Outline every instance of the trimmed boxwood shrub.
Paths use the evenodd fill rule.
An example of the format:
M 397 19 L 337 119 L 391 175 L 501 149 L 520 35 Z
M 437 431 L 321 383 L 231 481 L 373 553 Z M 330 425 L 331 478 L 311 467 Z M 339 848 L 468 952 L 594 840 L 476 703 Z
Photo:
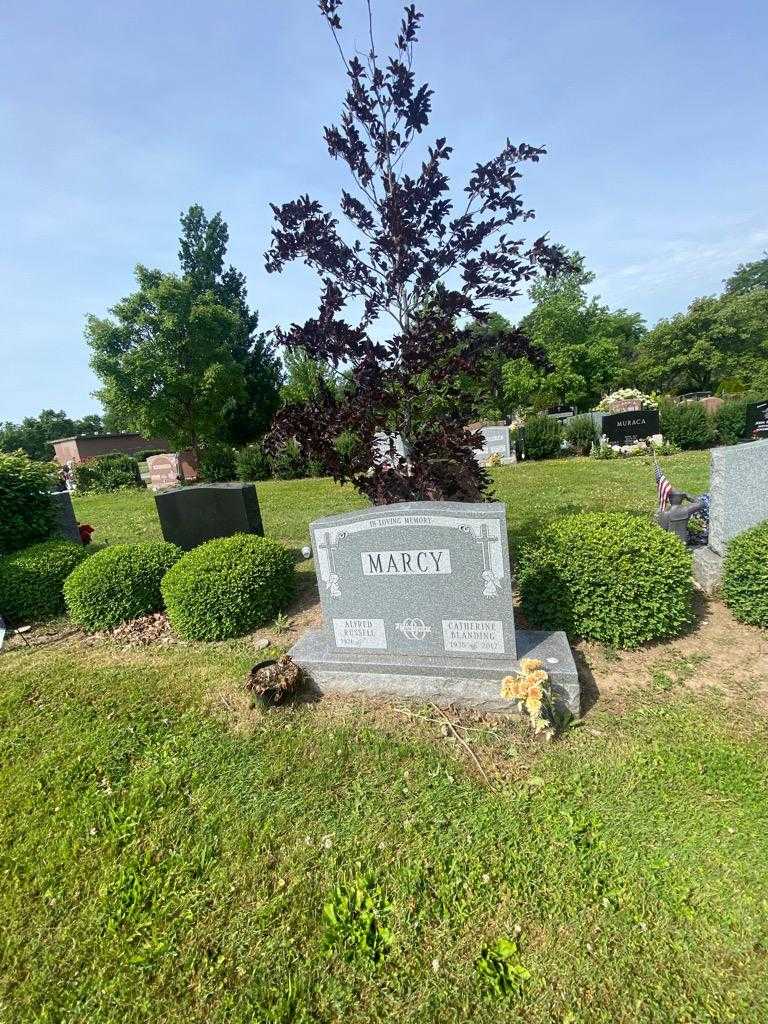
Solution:
M 727 548 L 723 569 L 722 591 L 726 603 L 736 618 L 745 623 L 768 628 L 768 521 L 746 531 L 732 540 Z
M 715 420 L 707 411 L 706 407 L 697 401 L 681 402 L 664 401 L 659 407 L 661 433 L 666 440 L 671 440 L 683 450 L 705 449 L 711 446 L 716 440 Z
M 734 445 L 746 435 L 747 401 L 738 399 L 726 401 L 715 413 L 715 422 L 719 442 L 725 445 Z
M 162 609 L 161 580 L 170 567 L 182 557 L 182 550 L 175 545 L 163 542 L 148 542 L 135 544 L 120 544 L 102 550 L 94 554 L 74 570 L 64 584 L 66 606 L 73 621 L 89 631 L 113 628 L 121 623 Z
M 244 634 L 272 620 L 289 602 L 295 590 L 295 560 L 293 554 L 277 541 L 248 534 L 239 534 L 231 537 L 211 540 L 188 552 L 169 571 L 162 582 L 162 591 L 172 628 L 183 638 L 193 640 L 220 640 Z
M 551 630 L 563 629 L 570 635 L 599 641 L 621 648 L 633 648 L 643 643 L 679 635 L 691 619 L 691 603 L 693 590 L 691 557 L 678 538 L 642 518 L 625 513 L 583 513 L 561 518 L 548 525 L 540 543 L 523 549 L 519 577 L 523 611 L 533 626 Z
M 75 483 L 80 492 L 109 492 L 124 488 L 144 488 L 137 459 L 125 453 L 115 453 L 98 457 L 75 465 L 74 470 Z
M 0 613 L 13 623 L 43 621 L 64 611 L 63 585 L 68 576 L 86 557 L 86 551 L 82 544 L 63 539 L 51 539 L 30 546 L 0 559 Z
M 22 549 L 37 541 L 47 538 L 52 532 L 56 519 L 55 509 L 49 494 L 55 487 L 58 474 L 57 468 L 52 464 L 34 462 L 22 451 L 11 453 L 0 453 L 0 555 Z
M 525 421 L 524 444 L 526 460 L 535 460 L 553 458 L 561 454 L 563 435 L 562 426 L 557 419 L 544 415 L 537 415 L 529 418 Z

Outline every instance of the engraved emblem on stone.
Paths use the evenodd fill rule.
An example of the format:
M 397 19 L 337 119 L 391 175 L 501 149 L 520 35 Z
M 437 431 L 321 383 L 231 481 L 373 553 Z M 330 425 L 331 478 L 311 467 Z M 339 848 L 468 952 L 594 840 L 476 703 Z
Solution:
M 341 597 L 341 590 L 339 584 L 339 576 L 336 571 L 335 560 L 335 551 L 338 545 L 338 541 L 346 535 L 340 532 L 332 536 L 329 531 L 324 531 L 322 542 L 317 545 L 320 574 L 326 588 L 333 597 Z
M 477 543 L 481 544 L 482 552 L 483 568 L 481 574 L 481 579 L 483 583 L 483 597 L 494 597 L 500 590 L 503 573 L 500 556 L 500 538 L 490 536 L 487 524 L 482 523 L 477 534 L 471 525 L 463 525 L 458 528 L 473 537 Z M 492 550 L 491 545 L 499 545 L 499 550 Z
M 395 624 L 395 629 L 403 635 L 406 639 L 418 641 L 424 640 L 432 631 L 432 627 L 427 625 L 421 618 L 409 618 Z

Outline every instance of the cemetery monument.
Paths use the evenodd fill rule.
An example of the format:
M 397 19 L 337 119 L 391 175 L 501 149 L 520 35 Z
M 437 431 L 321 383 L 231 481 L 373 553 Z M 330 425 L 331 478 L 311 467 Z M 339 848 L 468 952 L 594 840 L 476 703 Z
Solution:
M 257 494 L 254 484 L 228 483 L 194 485 L 158 491 L 155 495 L 155 501 L 164 539 L 187 551 L 208 540 L 231 536 L 237 533 L 251 533 L 263 536 L 264 532 Z
M 513 712 L 514 707 L 500 696 L 501 681 L 524 657 L 541 659 L 550 677 L 554 697 L 578 716 L 581 692 L 574 659 L 565 634 L 517 630 L 514 619 L 505 507 L 502 503 L 412 502 L 382 506 L 314 521 L 310 526 L 324 625 L 301 638 L 289 653 L 322 692 L 354 692 L 415 698 L 442 704 L 462 704 L 489 711 Z
M 708 546 L 694 550 L 694 577 L 706 592 L 712 592 L 719 583 L 722 575 L 722 563 L 728 542 L 746 530 L 768 519 L 768 439 L 749 443 L 711 449 L 709 532 Z

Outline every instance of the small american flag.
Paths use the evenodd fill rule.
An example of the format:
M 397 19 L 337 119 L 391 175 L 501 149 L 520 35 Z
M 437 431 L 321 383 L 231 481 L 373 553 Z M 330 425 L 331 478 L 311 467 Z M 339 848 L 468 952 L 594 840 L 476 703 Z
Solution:
M 658 464 L 657 462 L 655 465 L 655 475 L 657 486 L 659 509 L 663 511 L 666 509 L 672 489 L 671 485 Z

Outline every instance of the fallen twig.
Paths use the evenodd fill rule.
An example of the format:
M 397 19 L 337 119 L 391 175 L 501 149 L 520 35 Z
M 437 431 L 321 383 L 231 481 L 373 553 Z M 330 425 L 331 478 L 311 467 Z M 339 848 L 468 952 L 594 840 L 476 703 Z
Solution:
M 442 709 L 431 701 L 431 706 L 441 715 L 452 734 L 469 755 L 480 772 L 489 788 L 493 789 L 495 788 L 492 784 L 486 772 L 475 753 L 465 739 L 461 736 L 452 722 Z

